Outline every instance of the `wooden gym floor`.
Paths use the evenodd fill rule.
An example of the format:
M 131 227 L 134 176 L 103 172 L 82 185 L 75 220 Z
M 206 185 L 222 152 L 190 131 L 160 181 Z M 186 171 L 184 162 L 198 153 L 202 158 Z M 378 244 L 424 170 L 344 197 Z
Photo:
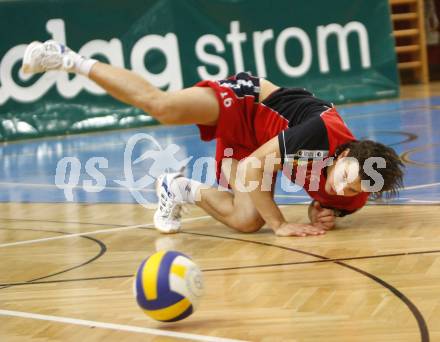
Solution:
M 173 235 L 161 235 L 151 227 L 152 212 L 135 203 L 130 192 L 111 181 L 125 178 L 122 169 L 123 149 L 133 133 L 146 132 L 156 137 L 164 147 L 174 142 L 183 149 L 175 157 L 180 160 L 189 155 L 207 156 L 212 153 L 212 145 L 199 143 L 194 128 L 167 129 L 163 127 L 48 139 L 4 145 L 2 149 L 3 166 L 0 176 L 0 341 L 164 341 L 187 340 L 211 341 L 228 340 L 271 341 L 440 341 L 440 143 L 439 138 L 440 86 L 434 83 L 430 88 L 417 87 L 405 88 L 403 95 L 411 100 L 395 100 L 341 107 L 342 113 L 357 136 L 372 137 L 395 147 L 407 164 L 406 183 L 399 200 L 371 204 L 355 214 L 340 220 L 337 228 L 324 236 L 303 238 L 277 238 L 268 228 L 254 234 L 237 234 L 206 216 L 200 209 L 194 208 L 186 215 L 183 232 Z M 166 324 L 151 321 L 138 309 L 132 294 L 132 276 L 141 260 L 158 249 L 174 249 L 190 255 L 203 271 L 206 290 L 199 307 L 191 317 L 178 323 Z M 71 187 L 74 202 L 69 202 L 64 191 L 54 184 L 57 162 L 65 156 L 75 156 L 82 164 L 80 176 Z M 109 167 L 102 171 L 107 180 L 105 190 L 92 193 L 82 181 L 91 178 L 83 171 L 86 160 L 94 155 L 108 158 Z M 306 222 L 305 193 L 289 194 L 278 189 L 277 198 L 288 219 Z M 150 188 L 141 192 L 148 200 L 153 195 Z M 139 178 L 145 170 L 137 168 L 132 171 Z

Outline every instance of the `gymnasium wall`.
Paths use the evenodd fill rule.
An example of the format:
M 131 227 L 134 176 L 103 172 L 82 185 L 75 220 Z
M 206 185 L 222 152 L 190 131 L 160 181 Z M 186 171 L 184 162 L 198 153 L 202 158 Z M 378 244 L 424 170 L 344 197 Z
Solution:
M 53 72 L 27 78 L 18 71 L 26 43 L 35 40 L 56 39 L 85 55 L 137 71 L 155 85 L 164 89 L 176 90 L 193 84 L 201 79 L 223 78 L 239 71 L 248 71 L 282 85 L 308 88 L 317 95 L 338 103 L 385 98 L 399 95 L 394 44 L 391 29 L 388 0 L 351 1 L 303 0 L 178 0 L 132 0 L 123 2 L 118 0 L 30 0 L 0 1 L 0 139 L 7 140 L 146 125 L 155 122 L 147 114 L 114 101 L 101 89 L 83 77 Z

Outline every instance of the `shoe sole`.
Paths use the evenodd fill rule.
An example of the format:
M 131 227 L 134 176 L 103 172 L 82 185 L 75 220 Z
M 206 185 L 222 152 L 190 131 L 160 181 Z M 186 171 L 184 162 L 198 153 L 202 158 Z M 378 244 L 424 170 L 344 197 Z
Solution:
M 33 51 L 35 47 L 41 45 L 42 43 L 38 41 L 33 41 L 33 42 L 29 44 L 26 48 L 23 59 L 22 68 L 21 68 L 23 73 L 27 74 L 31 74 L 36 72 L 32 70 L 31 61 L 31 56 Z
M 179 229 L 182 227 L 172 228 L 167 228 L 162 226 L 156 217 L 156 215 L 160 212 L 158 207 L 153 216 L 153 221 L 155 228 L 159 231 L 164 234 L 172 234 L 176 233 L 181 230 Z M 158 198 L 159 202 L 160 200 L 160 193 L 162 186 L 163 183 L 167 174 L 162 174 L 157 178 L 156 185 L 156 194 Z
M 159 221 L 160 220 L 155 217 L 159 214 L 160 216 L 159 210 L 158 208 L 153 216 L 153 220 L 155 228 L 161 233 L 164 234 L 174 234 L 180 231 L 180 227 L 172 228 L 166 227 L 161 225 Z

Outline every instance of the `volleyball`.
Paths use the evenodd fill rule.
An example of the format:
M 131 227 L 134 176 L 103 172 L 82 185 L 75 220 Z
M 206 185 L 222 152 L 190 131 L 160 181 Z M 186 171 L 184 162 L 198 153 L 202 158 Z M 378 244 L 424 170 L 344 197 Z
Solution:
M 203 292 L 203 283 L 201 271 L 197 265 L 188 257 L 180 252 L 172 251 L 159 251 L 150 256 L 141 263 L 136 273 L 134 281 L 134 293 L 137 303 L 147 316 L 155 320 L 165 322 L 172 322 L 181 320 L 189 316 L 196 310 L 199 299 Z

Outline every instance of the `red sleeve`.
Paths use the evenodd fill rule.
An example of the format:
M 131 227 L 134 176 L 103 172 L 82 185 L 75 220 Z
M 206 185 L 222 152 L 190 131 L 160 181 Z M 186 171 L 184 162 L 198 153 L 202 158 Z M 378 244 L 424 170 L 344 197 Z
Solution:
M 338 146 L 345 144 L 356 139 L 334 107 L 333 107 L 321 114 L 323 121 L 327 130 L 328 139 L 329 143 L 329 155 L 333 156 Z
M 322 207 L 334 210 L 337 217 L 341 217 L 352 214 L 363 207 L 366 203 L 368 199 L 369 195 L 369 193 L 361 193 L 361 194 L 351 197 L 347 197 L 345 198 L 350 199 L 350 202 L 345 204 L 344 205 L 340 207 L 339 205 L 335 206 L 333 206 L 329 203 L 327 206 L 325 202 L 320 204 Z

